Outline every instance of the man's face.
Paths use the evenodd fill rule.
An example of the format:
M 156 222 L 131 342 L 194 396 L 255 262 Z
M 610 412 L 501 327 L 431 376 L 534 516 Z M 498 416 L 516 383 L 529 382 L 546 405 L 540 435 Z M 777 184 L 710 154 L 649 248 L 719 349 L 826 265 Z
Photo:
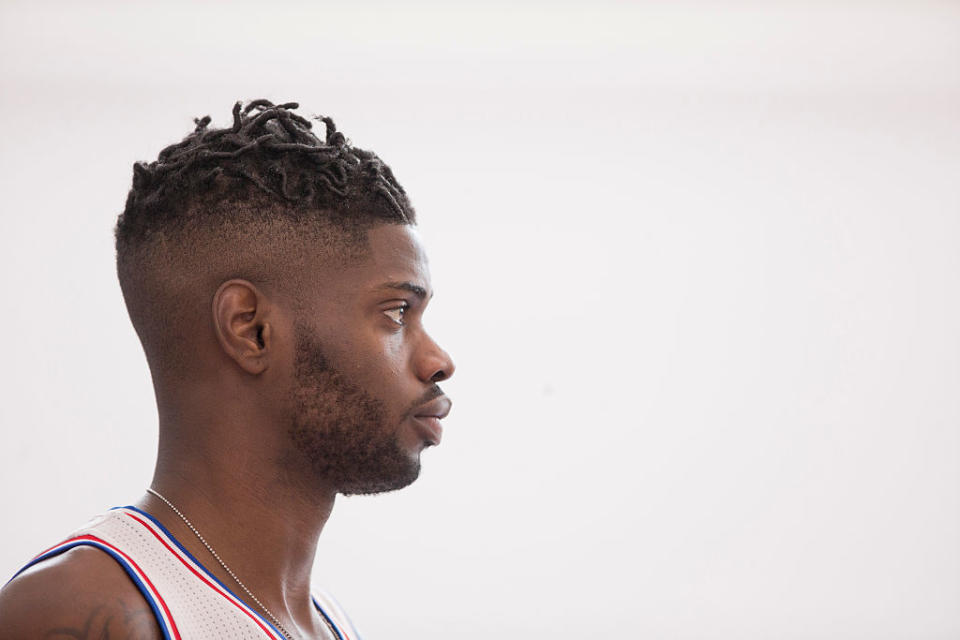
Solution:
M 426 258 L 415 231 L 411 226 L 387 224 L 369 230 L 369 256 L 345 268 L 320 271 L 313 303 L 305 305 L 306 316 L 295 326 L 294 365 L 289 432 L 294 449 L 305 457 L 316 480 L 343 494 L 373 493 L 397 489 L 412 483 L 419 475 L 421 450 L 440 441 L 439 419 L 451 406 L 436 383 L 451 376 L 455 367 L 447 354 L 428 336 L 421 321 L 432 292 Z

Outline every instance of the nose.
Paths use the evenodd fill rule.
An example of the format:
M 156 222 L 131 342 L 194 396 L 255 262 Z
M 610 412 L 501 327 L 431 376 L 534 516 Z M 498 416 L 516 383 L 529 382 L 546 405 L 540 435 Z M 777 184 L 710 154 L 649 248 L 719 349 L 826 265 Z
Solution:
M 425 382 L 434 383 L 449 379 L 454 374 L 455 366 L 449 354 L 441 348 L 434 340 L 424 333 L 424 342 L 417 365 L 417 376 Z

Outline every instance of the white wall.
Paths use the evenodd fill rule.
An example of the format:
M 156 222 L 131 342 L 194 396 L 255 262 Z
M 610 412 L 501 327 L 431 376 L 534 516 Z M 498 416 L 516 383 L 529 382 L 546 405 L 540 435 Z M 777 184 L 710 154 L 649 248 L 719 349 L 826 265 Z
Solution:
M 531 637 L 931 639 L 960 637 L 960 4 L 927 2 L 723 2 L 407 5 L 62 3 L 0 3 L 0 176 L 3 360 L 0 370 L 0 574 L 5 575 L 94 512 L 138 497 L 150 476 L 157 425 L 148 373 L 114 279 L 111 229 L 124 201 L 134 160 L 149 160 L 208 112 L 223 125 L 235 98 L 299 100 L 307 112 L 331 114 L 354 143 L 374 149 L 393 165 L 418 209 L 438 292 L 429 316 L 432 332 L 457 360 L 458 373 L 445 387 L 455 401 L 442 448 L 427 453 L 422 480 L 400 494 L 340 501 L 321 543 L 315 580 L 335 591 L 369 638 Z

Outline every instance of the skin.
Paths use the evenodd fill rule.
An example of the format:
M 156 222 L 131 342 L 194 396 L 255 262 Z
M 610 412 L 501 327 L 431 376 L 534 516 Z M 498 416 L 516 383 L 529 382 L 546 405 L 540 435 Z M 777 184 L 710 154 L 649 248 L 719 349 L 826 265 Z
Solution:
M 414 227 L 384 223 L 369 230 L 369 250 L 364 258 L 345 265 L 326 265 L 320 257 L 307 262 L 303 281 L 290 291 L 237 279 L 225 281 L 211 294 L 210 317 L 186 330 L 198 364 L 189 382 L 153 371 L 160 423 L 160 440 L 153 486 L 185 514 L 233 570 L 290 632 L 301 638 L 328 638 L 325 626 L 310 602 L 310 579 L 318 540 L 339 493 L 367 493 L 399 488 L 415 479 L 422 450 L 438 441 L 427 420 L 414 416 L 426 402 L 445 403 L 437 383 L 453 375 L 453 360 L 427 335 L 421 319 L 432 292 L 426 256 Z M 160 631 L 144 599 L 122 569 L 109 557 L 93 549 L 78 548 L 31 568 L 0 591 L 0 638 L 161 638 Z M 154 516 L 226 585 L 236 585 L 169 506 L 147 493 L 134 504 Z M 356 456 L 372 455 L 384 473 L 371 475 L 350 466 Z

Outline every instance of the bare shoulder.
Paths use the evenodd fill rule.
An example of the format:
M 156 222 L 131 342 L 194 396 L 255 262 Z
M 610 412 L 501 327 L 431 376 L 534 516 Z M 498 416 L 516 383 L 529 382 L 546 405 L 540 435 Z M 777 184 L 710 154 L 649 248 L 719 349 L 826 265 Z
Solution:
M 0 640 L 39 639 L 59 640 L 116 639 L 136 638 L 150 640 L 162 638 L 162 633 L 149 605 L 123 568 L 104 552 L 88 547 L 76 547 L 60 555 L 37 564 L 21 574 L 0 590 Z

